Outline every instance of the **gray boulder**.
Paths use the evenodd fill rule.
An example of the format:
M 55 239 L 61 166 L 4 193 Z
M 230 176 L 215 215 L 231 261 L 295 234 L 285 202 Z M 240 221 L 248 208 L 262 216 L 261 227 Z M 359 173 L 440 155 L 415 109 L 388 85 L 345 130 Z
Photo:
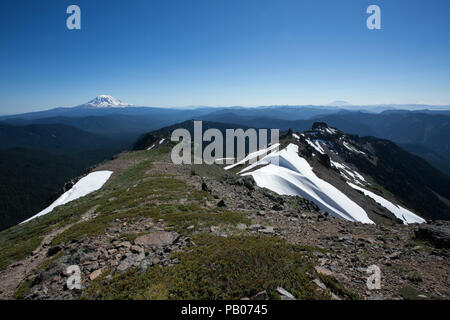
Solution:
M 177 233 L 175 233 L 164 231 L 156 231 L 149 234 L 141 236 L 137 238 L 136 237 L 135 243 L 136 245 L 140 245 L 147 248 L 158 247 L 164 247 L 173 244 L 178 238 L 179 237 Z

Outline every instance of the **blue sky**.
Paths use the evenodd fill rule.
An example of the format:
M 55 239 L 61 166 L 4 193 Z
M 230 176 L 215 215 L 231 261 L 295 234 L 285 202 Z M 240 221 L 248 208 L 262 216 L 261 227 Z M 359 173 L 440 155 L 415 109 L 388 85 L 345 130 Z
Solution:
M 109 94 L 129 103 L 152 106 L 174 106 L 207 105 L 221 106 L 242 105 L 249 106 L 283 104 L 326 104 L 335 100 L 345 100 L 354 104 L 407 103 L 450 104 L 450 0 L 399 0 L 391 1 L 369 0 L 150 0 L 141 1 L 95 0 L 51 0 L 39 1 L 1 0 L 0 5 L 0 114 L 40 110 L 52 107 L 78 105 L 100 94 Z M 81 7 L 82 30 L 67 30 L 66 25 L 66 9 L 72 3 Z M 366 9 L 372 3 L 381 7 L 382 30 L 366 29 Z

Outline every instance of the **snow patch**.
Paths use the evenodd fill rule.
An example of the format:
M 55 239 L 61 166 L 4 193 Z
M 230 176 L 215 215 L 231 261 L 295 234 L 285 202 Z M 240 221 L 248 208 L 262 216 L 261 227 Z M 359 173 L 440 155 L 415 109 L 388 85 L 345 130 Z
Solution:
M 366 153 L 359 150 L 355 148 L 345 141 L 343 143 L 344 147 L 345 147 L 349 150 L 353 152 L 362 154 L 366 154 Z
M 298 195 L 314 202 L 322 209 L 337 217 L 352 221 L 359 221 L 365 223 L 373 223 L 362 208 L 334 186 L 316 176 L 308 162 L 302 157 L 298 156 L 298 146 L 294 144 L 289 144 L 286 148 L 280 151 L 272 153 L 241 171 L 242 175 L 252 175 L 258 186 L 267 188 L 279 194 L 290 195 Z M 252 172 L 243 173 L 253 168 L 263 164 L 267 165 Z
M 331 165 L 338 169 L 339 170 L 341 175 L 348 180 L 352 180 L 356 183 L 361 184 L 360 181 L 368 183 L 362 175 L 355 171 L 351 170 L 351 168 L 344 164 L 339 163 L 332 160 L 330 160 Z
M 274 149 L 278 148 L 280 144 L 278 143 L 275 144 L 267 148 L 259 150 L 249 154 L 243 159 L 234 164 L 227 166 L 223 169 L 227 170 L 231 169 L 239 165 L 244 164 L 246 164 L 244 163 L 260 156 L 268 153 Z
M 402 220 L 404 224 L 415 223 L 425 223 L 426 221 L 417 215 L 410 211 L 398 205 L 396 205 L 382 197 L 372 192 L 348 182 L 347 182 L 351 187 L 362 192 L 367 196 L 373 199 L 379 204 L 391 212 L 398 218 Z
M 103 186 L 113 173 L 112 171 L 108 171 L 100 171 L 92 172 L 87 175 L 79 180 L 72 188 L 63 194 L 55 201 L 48 207 L 43 210 L 37 214 L 26 220 L 21 223 L 22 224 L 41 216 L 45 215 L 51 212 L 56 207 L 67 203 L 82 197 L 99 189 Z
M 224 158 L 220 158 L 214 159 L 214 162 L 218 164 L 222 164 L 229 160 L 235 160 L 233 159 L 235 158 L 231 157 L 226 158 L 228 157 Z
M 325 154 L 325 152 L 320 144 L 317 140 L 313 141 L 309 140 L 311 139 L 306 139 L 307 143 L 317 151 L 322 154 Z

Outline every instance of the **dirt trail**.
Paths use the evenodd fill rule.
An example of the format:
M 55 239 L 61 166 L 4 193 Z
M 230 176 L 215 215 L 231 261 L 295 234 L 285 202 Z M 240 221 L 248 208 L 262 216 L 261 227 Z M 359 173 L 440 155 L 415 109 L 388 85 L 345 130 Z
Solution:
M 45 235 L 40 245 L 35 249 L 31 255 L 19 261 L 13 263 L 4 270 L 0 272 L 0 300 L 11 299 L 18 286 L 26 279 L 35 272 L 35 270 L 41 266 L 46 259 L 48 249 L 51 243 L 54 238 L 74 225 L 83 222 L 88 221 L 95 217 L 95 212 L 98 206 L 95 206 L 82 215 L 79 221 L 65 226 L 61 228 L 51 231 L 49 234 Z

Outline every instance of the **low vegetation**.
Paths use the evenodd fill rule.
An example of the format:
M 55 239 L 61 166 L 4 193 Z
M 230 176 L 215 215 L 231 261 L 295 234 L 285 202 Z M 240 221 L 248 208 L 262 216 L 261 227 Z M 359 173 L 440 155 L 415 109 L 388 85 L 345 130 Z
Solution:
M 320 279 L 332 292 L 340 297 L 347 299 L 356 300 L 360 299 L 360 297 L 356 294 L 347 289 L 334 278 L 334 277 L 322 274 L 319 274 Z
M 144 274 L 134 270 L 121 274 L 106 275 L 93 282 L 90 288 L 85 291 L 83 298 L 88 299 L 238 299 L 244 297 L 250 297 L 263 290 L 267 291 L 271 299 L 279 299 L 276 289 L 279 285 L 292 293 L 297 299 L 329 299 L 329 294 L 324 291 L 319 291 L 311 278 L 314 273 L 312 258 L 304 248 L 288 244 L 282 240 L 271 237 L 259 236 L 221 237 L 204 234 L 198 234 L 192 237 L 197 246 L 188 251 L 173 254 L 180 262 L 172 267 L 164 268 L 157 265 L 152 267 Z

